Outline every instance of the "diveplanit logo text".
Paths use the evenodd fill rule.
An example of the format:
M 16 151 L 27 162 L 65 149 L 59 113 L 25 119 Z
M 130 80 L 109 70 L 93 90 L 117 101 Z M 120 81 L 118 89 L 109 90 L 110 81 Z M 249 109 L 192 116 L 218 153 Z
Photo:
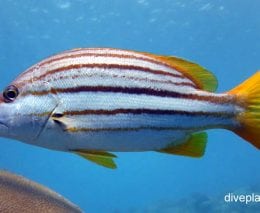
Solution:
M 239 194 L 229 193 L 224 196 L 224 201 L 228 203 L 235 202 L 243 203 L 247 204 L 252 203 L 259 203 L 260 206 L 260 194 L 255 193 L 247 194 Z

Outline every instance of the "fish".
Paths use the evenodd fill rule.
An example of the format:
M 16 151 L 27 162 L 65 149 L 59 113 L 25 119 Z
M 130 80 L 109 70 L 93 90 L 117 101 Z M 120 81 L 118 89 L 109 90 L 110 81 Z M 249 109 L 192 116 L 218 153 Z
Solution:
M 59 53 L 43 60 L 24 71 L 2 91 L 0 98 L 0 136 L 13 139 L 33 145 L 55 150 L 75 153 L 88 160 L 105 167 L 113 169 L 117 167 L 114 152 L 130 152 L 155 151 L 162 153 L 198 158 L 203 156 L 206 150 L 207 138 L 206 129 L 226 129 L 232 131 L 238 135 L 258 149 L 260 148 L 260 71 L 233 89 L 222 93 L 216 93 L 218 83 L 216 77 L 205 68 L 193 62 L 174 56 L 166 56 L 136 51 L 111 48 L 78 48 Z
M 24 177 L 5 171 L 1 170 L 0 173 L 0 212 L 9 213 L 19 212 L 23 213 L 58 213 L 65 213 L 69 212 L 74 213 L 80 213 L 83 211 L 78 207 L 72 203 L 55 192 L 46 187 L 39 184 Z

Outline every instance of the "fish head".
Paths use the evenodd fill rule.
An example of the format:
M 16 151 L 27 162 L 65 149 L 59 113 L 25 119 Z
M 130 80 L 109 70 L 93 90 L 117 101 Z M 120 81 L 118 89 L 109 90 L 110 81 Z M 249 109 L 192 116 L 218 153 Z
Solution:
M 32 71 L 31 75 L 26 75 L 22 74 L 14 81 L 4 88 L 0 95 L 0 136 L 3 137 L 15 139 L 23 142 L 35 145 L 35 142 L 45 127 L 50 117 L 52 112 L 55 108 L 57 104 L 55 97 L 51 94 L 42 96 L 37 94 L 37 91 L 49 90 L 50 86 L 48 82 L 43 82 L 35 81 L 34 76 Z

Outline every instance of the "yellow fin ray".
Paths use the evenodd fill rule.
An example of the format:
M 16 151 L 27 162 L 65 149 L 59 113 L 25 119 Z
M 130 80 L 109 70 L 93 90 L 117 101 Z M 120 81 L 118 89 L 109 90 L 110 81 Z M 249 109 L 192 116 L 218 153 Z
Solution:
M 168 147 L 161 150 L 159 152 L 170 154 L 187 156 L 192 157 L 202 157 L 204 154 L 206 146 L 207 140 L 207 133 L 203 132 L 199 132 L 201 133 L 196 133 L 192 134 L 189 138 L 185 143 L 173 146 Z
M 251 77 L 235 88 L 228 92 L 228 93 L 233 95 L 237 98 L 237 102 L 246 109 L 235 117 L 239 120 L 241 126 L 233 131 L 259 149 L 260 149 L 260 70 L 256 74 Z
M 78 150 L 77 150 L 72 151 L 84 158 L 97 164 L 101 166 L 103 166 L 107 168 L 113 169 L 117 168 L 117 167 L 113 159 L 117 157 L 117 156 L 111 153 L 107 152 L 100 151 L 96 151 Z
M 173 56 L 163 56 L 146 53 L 143 53 L 146 55 L 161 61 L 167 64 L 176 70 L 181 72 L 188 78 L 194 82 L 198 87 L 200 89 L 207 91 L 212 92 L 216 91 L 218 84 L 216 77 L 209 71 L 207 70 L 203 67 L 195 63 L 188 61 L 184 59 Z

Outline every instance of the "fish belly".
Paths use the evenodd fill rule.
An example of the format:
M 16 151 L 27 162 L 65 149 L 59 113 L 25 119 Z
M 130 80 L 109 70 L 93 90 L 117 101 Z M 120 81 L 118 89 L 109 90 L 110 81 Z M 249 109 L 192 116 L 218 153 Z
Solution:
M 170 145 L 179 144 L 184 142 L 187 136 L 187 132 L 179 130 L 152 130 L 147 129 L 143 130 L 119 131 L 102 131 L 74 133 L 67 134 L 66 136 L 61 131 L 60 133 L 56 131 L 48 134 L 44 134 L 38 141 L 38 145 L 53 149 L 65 151 L 82 150 L 92 150 L 115 151 L 146 151 L 159 150 L 164 148 Z

